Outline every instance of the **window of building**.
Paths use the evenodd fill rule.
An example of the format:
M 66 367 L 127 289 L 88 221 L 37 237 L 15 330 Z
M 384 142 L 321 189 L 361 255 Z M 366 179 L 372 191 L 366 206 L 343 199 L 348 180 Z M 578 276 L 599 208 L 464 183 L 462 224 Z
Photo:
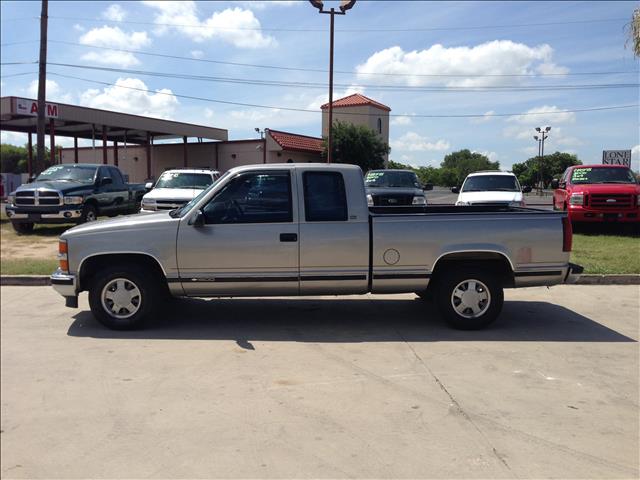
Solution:
M 380 118 L 379 117 L 377 121 L 378 129 L 378 134 L 382 134 L 382 119 Z
M 344 181 L 341 173 L 337 172 L 305 172 L 303 176 L 305 209 L 305 218 L 307 222 L 328 221 L 347 221 L 348 217 L 348 213 L 346 195 Z

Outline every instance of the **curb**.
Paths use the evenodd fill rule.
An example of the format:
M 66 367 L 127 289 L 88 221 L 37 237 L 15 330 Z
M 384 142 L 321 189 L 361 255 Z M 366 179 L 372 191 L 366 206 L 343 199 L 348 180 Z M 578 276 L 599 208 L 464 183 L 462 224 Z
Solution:
M 610 274 L 606 275 L 590 274 L 583 274 L 574 285 L 640 285 L 640 274 Z M 51 285 L 49 276 L 39 275 L 0 275 L 0 285 L 5 286 L 47 286 Z
M 47 275 L 0 275 L 0 285 L 5 286 L 50 286 L 50 277 Z

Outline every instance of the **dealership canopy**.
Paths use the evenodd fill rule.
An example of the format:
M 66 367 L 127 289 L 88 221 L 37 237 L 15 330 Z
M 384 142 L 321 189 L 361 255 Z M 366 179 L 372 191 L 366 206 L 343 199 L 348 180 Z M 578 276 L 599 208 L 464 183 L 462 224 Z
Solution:
M 141 144 L 147 143 L 151 139 L 174 139 L 187 137 L 214 140 L 228 140 L 228 133 L 226 129 L 216 128 L 111 111 L 58 103 L 47 102 L 45 114 L 47 134 L 80 138 Z M 0 129 L 9 131 L 29 133 L 36 133 L 37 100 L 15 97 L 1 97 L 0 102 Z

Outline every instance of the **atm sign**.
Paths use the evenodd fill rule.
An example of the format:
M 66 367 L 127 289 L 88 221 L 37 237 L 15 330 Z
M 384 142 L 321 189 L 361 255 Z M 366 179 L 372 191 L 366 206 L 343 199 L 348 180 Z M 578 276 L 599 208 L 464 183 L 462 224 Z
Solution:
M 33 100 L 27 99 L 18 98 L 16 101 L 16 114 L 26 115 L 33 116 L 37 116 L 38 110 L 38 102 Z M 46 103 L 45 117 L 50 118 L 58 118 L 59 114 L 59 105 L 51 103 Z

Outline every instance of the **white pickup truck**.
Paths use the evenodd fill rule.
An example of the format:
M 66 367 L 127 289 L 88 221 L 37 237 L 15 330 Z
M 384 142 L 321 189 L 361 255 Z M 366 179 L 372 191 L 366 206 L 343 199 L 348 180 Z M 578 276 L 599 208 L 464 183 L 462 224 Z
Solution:
M 107 327 L 119 329 L 139 327 L 158 312 L 164 296 L 226 297 L 234 296 L 333 295 L 416 292 L 420 296 L 431 295 L 448 321 L 457 328 L 472 329 L 486 326 L 499 315 L 503 302 L 503 288 L 558 284 L 576 279 L 583 269 L 569 263 L 572 232 L 565 213 L 504 206 L 464 207 L 367 207 L 362 171 L 357 166 L 338 164 L 272 164 L 239 167 L 231 170 L 185 206 L 175 210 L 95 222 L 70 229 L 60 237 L 60 267 L 51 277 L 52 286 L 65 298 L 67 306 L 76 307 L 79 292 L 88 291 L 90 307 L 95 317 Z

